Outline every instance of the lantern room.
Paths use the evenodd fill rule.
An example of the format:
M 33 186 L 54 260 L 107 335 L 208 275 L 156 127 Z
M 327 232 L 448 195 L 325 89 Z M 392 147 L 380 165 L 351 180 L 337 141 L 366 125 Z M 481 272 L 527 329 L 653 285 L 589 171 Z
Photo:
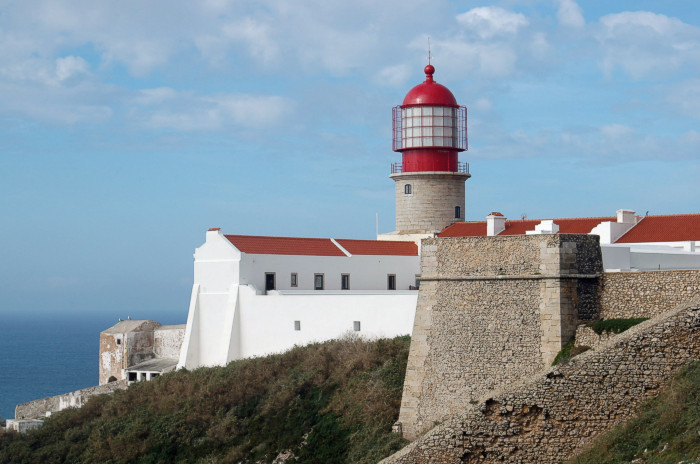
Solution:
M 392 165 L 392 173 L 428 171 L 466 172 L 466 164 L 462 165 L 458 162 L 458 152 L 467 150 L 467 114 L 466 107 L 458 105 L 456 99 L 449 89 L 433 80 L 434 69 L 430 64 L 425 67 L 426 80 L 409 91 L 401 105 L 393 108 L 393 151 L 402 152 L 402 163 Z

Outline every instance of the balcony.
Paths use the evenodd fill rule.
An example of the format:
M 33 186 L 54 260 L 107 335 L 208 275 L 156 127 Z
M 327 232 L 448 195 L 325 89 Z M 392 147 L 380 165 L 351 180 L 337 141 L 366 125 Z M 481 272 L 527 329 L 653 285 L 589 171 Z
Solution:
M 391 174 L 397 174 L 407 172 L 432 172 L 425 169 L 426 168 L 416 169 L 418 168 L 417 164 L 411 163 L 398 163 L 391 163 Z M 458 173 L 469 174 L 469 163 L 465 162 L 458 162 L 455 169 L 435 171 L 433 172 L 451 172 Z

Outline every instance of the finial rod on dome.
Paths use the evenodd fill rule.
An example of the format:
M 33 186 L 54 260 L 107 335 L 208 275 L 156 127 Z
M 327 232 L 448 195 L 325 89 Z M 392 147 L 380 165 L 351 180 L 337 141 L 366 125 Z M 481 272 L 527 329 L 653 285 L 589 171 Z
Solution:
M 430 36 L 428 36 L 428 63 L 430 66 L 431 62 L 431 58 L 430 41 Z

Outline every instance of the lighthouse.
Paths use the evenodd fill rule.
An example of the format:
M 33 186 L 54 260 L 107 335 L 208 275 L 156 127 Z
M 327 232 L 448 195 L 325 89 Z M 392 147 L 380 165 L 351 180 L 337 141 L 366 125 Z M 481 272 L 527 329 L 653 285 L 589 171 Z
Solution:
M 470 177 L 468 164 L 458 160 L 458 153 L 467 150 L 467 110 L 465 106 L 460 106 L 450 90 L 433 79 L 435 68 L 430 63 L 424 69 L 426 77 L 424 82 L 413 87 L 405 97 L 402 104 L 393 108 L 393 150 L 402 154 L 401 163 L 392 163 L 390 176 L 395 182 L 396 214 L 396 231 L 379 239 L 399 239 L 417 239 L 436 234 L 446 227 L 465 218 L 465 181 Z

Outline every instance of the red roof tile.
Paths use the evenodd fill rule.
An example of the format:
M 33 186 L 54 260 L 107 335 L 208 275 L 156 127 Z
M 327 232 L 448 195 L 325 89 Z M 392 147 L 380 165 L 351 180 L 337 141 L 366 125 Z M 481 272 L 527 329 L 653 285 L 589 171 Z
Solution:
M 646 216 L 635 226 L 618 240 L 616 243 L 670 242 L 675 241 L 696 241 L 700 240 L 700 214 L 682 214 L 680 215 L 668 215 Z
M 484 221 L 477 222 L 473 221 L 468 222 L 457 222 L 443 229 L 438 235 L 440 237 L 458 237 L 481 236 L 486 236 L 487 233 L 486 222 Z
M 329 238 L 307 238 L 285 237 L 256 236 L 240 235 L 225 235 L 226 238 L 237 248 L 242 252 L 252 254 L 302 255 L 319 256 L 346 256 Z
M 336 241 L 352 255 L 383 255 L 406 256 L 418 256 L 418 246 L 413 242 L 387 241 L 368 240 L 336 239 Z

